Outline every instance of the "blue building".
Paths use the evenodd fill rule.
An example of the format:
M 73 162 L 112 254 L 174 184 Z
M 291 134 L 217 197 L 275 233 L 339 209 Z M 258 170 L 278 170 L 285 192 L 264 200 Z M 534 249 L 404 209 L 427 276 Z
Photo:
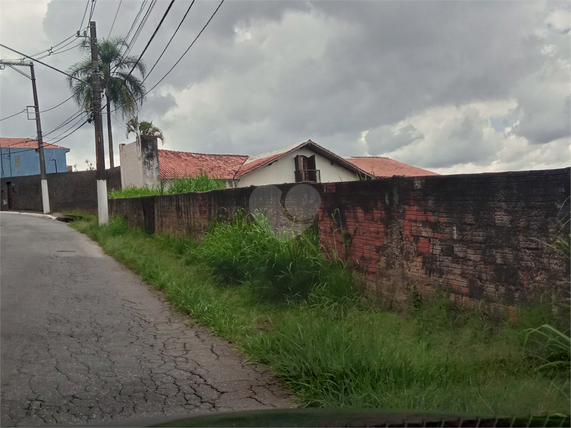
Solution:
M 22 138 L 0 138 L 1 156 L 1 177 L 11 177 L 35 175 L 40 175 L 40 167 L 38 145 L 37 140 L 33 140 Z M 66 154 L 70 149 L 48 143 L 44 143 L 44 152 L 47 174 L 54 173 L 67 172 Z

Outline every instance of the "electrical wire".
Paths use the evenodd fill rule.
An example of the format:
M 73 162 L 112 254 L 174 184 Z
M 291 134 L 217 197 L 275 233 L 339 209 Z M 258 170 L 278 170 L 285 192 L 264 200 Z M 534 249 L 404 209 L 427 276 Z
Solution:
M 63 47 L 55 51 L 51 51 L 48 53 L 44 55 L 39 57 L 35 57 L 35 59 L 43 59 L 47 57 L 59 54 L 78 48 L 82 46 L 82 42 L 80 42 L 69 48 L 62 50 L 60 50 L 64 48 Z
M 19 112 L 14 114 L 0 119 L 0 121 L 3 121 L 11 118 L 21 114 L 27 111 L 25 110 L 27 109 L 23 109 L 23 110 Z
M 128 43 L 128 46 L 124 54 L 125 55 L 129 54 L 140 35 L 144 26 L 148 20 L 149 17 L 156 4 L 157 0 L 151 0 L 151 2 L 137 29 L 134 34 L 132 38 Z
M 149 93 L 161 83 L 172 71 L 180 62 L 195 43 L 206 28 L 210 23 L 224 2 L 226 0 L 222 0 L 209 19 L 200 31 L 193 41 L 181 56 L 163 77 L 150 89 L 146 92 L 144 96 L 145 96 Z
M 88 21 L 89 22 L 91 21 L 95 10 L 95 5 L 96 7 L 97 0 L 92 0 L 92 4 Z
M 136 24 L 147 2 L 147 0 L 143 0 L 143 2 L 142 2 L 138 12 L 133 21 L 130 28 L 125 37 L 126 40 L 128 40 L 131 34 L 131 33 L 135 27 Z
M 142 58 L 159 30 L 170 11 L 173 5 L 176 0 L 171 0 L 159 23 L 155 29 L 152 35 L 147 43 L 145 47 L 135 62 L 128 74 L 129 77 L 140 62 Z M 110 101 L 108 99 L 106 103 L 102 110 L 109 106 Z M 126 80 L 123 80 L 121 86 L 122 87 L 126 85 Z M 127 55 L 127 50 L 126 52 L 124 55 Z M 113 112 L 117 110 L 116 107 Z
M 139 57 L 128 74 L 131 75 L 131 74 L 137 66 L 150 45 L 163 23 L 166 17 L 170 11 L 175 1 L 176 0 L 171 0 L 171 1 L 167 9 L 163 15 L 159 23 L 155 29 L 153 33 Z
M 123 0 L 120 0 L 117 10 L 114 17 L 113 22 L 109 31 L 108 38 L 110 38 L 111 34 L 115 24 L 120 8 Z
M 45 110 L 44 110 L 39 113 L 44 113 L 52 110 L 62 105 L 74 97 L 74 95 L 71 95 L 71 96 L 62 102 L 56 105 L 55 106 Z
M 63 122 L 50 131 L 43 134 L 44 138 L 45 137 L 59 130 L 70 123 L 77 120 L 79 118 L 83 115 L 87 115 L 87 112 L 83 111 L 78 111 L 80 112 L 75 113 Z
M 83 122 L 73 130 L 66 135 L 56 140 L 52 140 L 48 143 L 50 144 L 54 144 L 61 141 L 66 138 L 68 137 L 77 131 L 87 123 L 90 121 L 86 120 Z
M 79 27 L 78 32 L 82 30 L 83 26 L 83 22 L 84 22 L 87 11 L 89 6 L 90 0 L 87 0 L 87 1 L 83 16 Z
M 185 20 L 187 16 L 195 2 L 195 0 L 192 0 L 192 1 L 186 12 L 180 22 L 170 39 L 158 58 L 155 62 L 150 70 L 146 75 L 141 83 L 144 83 L 145 81 L 149 76 L 155 68 L 159 62 L 170 45 L 172 41 L 178 32 L 181 26 Z
M 84 83 L 88 83 L 63 71 L 58 69 L 43 62 L 20 52 L 7 46 L 3 44 L 0 44 L 0 46 L 26 58 L 45 66 L 51 69 L 67 76 L 73 79 Z
M 46 49 L 37 53 L 38 54 L 31 55 L 32 57 L 36 57 L 45 53 L 49 52 L 49 51 L 54 49 L 71 39 L 76 37 L 76 34 L 72 34 L 72 35 L 68 37 L 62 41 L 55 45 L 54 45 L 48 49 Z

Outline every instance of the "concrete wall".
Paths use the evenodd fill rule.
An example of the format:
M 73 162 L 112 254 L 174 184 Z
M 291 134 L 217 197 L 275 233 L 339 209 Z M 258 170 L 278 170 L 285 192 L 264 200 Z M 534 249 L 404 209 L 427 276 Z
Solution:
M 157 186 L 160 184 L 160 174 L 158 152 L 158 144 L 156 136 L 150 136 L 142 135 L 140 138 L 140 144 L 142 164 L 143 174 L 143 185 L 149 188 Z
M 549 293 L 557 298 L 569 291 L 569 260 L 559 257 L 545 245 L 558 235 L 569 233 L 569 224 L 562 230 L 561 218 L 569 212 L 570 168 L 556 170 L 426 177 L 396 177 L 354 182 L 317 184 L 311 186 L 320 194 L 321 205 L 316 216 L 321 241 L 327 253 L 336 252 L 367 278 L 367 288 L 373 294 L 397 305 L 409 296 L 412 287 L 425 294 L 435 286 L 448 289 L 454 299 L 465 302 L 480 300 L 511 303 L 528 301 L 538 293 Z M 238 208 L 249 211 L 251 194 L 258 189 L 272 189 L 272 187 L 251 187 L 198 193 L 127 199 L 109 200 L 110 215 L 124 217 L 131 226 L 142 228 L 148 232 L 181 232 L 200 237 L 213 221 L 227 221 Z M 280 185 L 277 197 L 282 206 L 287 203 L 288 191 L 300 185 Z M 281 205 L 269 200 L 268 207 L 281 212 Z
M 96 171 L 82 171 L 80 172 L 69 172 L 47 175 L 48 186 L 50 201 L 50 209 L 54 212 L 58 212 L 74 210 L 81 210 L 97 213 L 97 198 Z M 0 206 L 1 210 L 28 211 L 42 211 L 40 175 L 21 177 L 5 178 L 1 179 L 1 193 Z M 107 190 L 121 189 L 120 167 L 107 170 Z M 9 199 L 12 205 L 8 206 Z
M 159 166 L 157 137 L 142 135 L 139 141 L 128 144 L 119 144 L 121 172 L 121 182 L 122 188 L 137 187 L 152 187 L 160 185 L 160 173 Z
M 304 148 L 284 155 L 269 165 L 260 168 L 240 178 L 237 187 L 259 186 L 270 184 L 295 183 L 295 162 L 294 160 L 297 155 L 303 155 L 309 157 L 315 155 L 316 165 L 316 169 L 320 171 L 321 183 L 331 182 L 352 181 L 358 180 L 357 175 L 335 164 L 332 164 L 331 161 L 321 156 L 310 150 Z
M 140 144 L 135 142 L 128 144 L 120 144 L 119 147 L 120 160 L 121 176 L 121 186 L 125 189 L 131 187 L 143 187 L 143 180 L 142 157 L 140 151 Z

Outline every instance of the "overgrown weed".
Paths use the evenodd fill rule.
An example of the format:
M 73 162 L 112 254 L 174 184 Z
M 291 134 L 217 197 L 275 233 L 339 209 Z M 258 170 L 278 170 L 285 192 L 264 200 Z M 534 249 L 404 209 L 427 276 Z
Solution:
M 113 190 L 109 192 L 109 198 L 130 198 L 148 196 L 194 192 L 204 192 L 214 190 L 226 189 L 226 183 L 223 179 L 210 178 L 206 172 L 201 171 L 198 175 L 186 177 L 176 177 L 168 182 L 162 181 L 160 185 L 151 187 L 130 187 L 117 190 Z
M 164 292 L 173 305 L 223 337 L 233 340 L 252 360 L 266 364 L 295 392 L 304 405 L 332 407 L 369 407 L 404 410 L 524 415 L 545 412 L 569 413 L 569 377 L 560 370 L 538 370 L 544 362 L 532 357 L 532 348 L 524 346 L 526 328 L 552 322 L 552 313 L 541 308 L 519 311 L 517 324 L 493 313 L 483 306 L 470 311 L 456 307 L 444 293 L 429 299 L 418 299 L 408 317 L 388 312 L 366 303 L 353 287 L 352 278 L 340 262 L 323 261 L 317 238 L 310 232 L 294 239 L 284 234 L 275 234 L 263 221 L 237 214 L 230 225 L 217 225 L 204 238 L 201 245 L 183 237 L 147 236 L 142 232 L 126 228 L 122 220 L 112 219 L 108 227 L 98 227 L 95 220 L 82 220 L 73 225 L 96 239 L 105 250 Z

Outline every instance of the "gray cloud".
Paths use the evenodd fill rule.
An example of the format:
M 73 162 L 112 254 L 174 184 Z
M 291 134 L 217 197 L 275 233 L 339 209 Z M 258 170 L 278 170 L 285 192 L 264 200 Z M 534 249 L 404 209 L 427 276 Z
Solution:
M 512 138 L 522 138 L 517 150 L 535 151 L 534 145 L 564 146 L 569 136 L 569 83 L 570 39 L 561 3 L 533 2 L 431 2 L 227 1 L 193 48 L 168 77 L 148 96 L 139 115 L 143 120 L 151 120 L 165 132 L 168 147 L 179 150 L 251 154 L 261 153 L 310 138 L 342 155 L 381 154 L 428 168 L 447 168 L 464 164 L 490 168 L 514 148 Z M 78 29 L 86 2 L 51 0 L 41 21 L 44 32 L 23 38 L 16 31 L 21 25 L 36 29 L 22 18 L 8 20 L 2 13 L 2 38 L 6 44 L 34 53 L 64 39 Z M 144 84 L 151 88 L 184 52 L 216 7 L 218 2 L 197 2 L 170 48 Z M 1 117 L 6 116 L 31 103 L 28 82 L 2 70 Z M 37 67 L 42 108 L 52 106 L 65 99 L 68 93 L 63 76 Z M 148 66 L 153 66 L 190 2 L 177 2 L 144 57 Z M 71 148 L 70 158 L 94 158 L 92 126 L 87 126 L 60 143 Z M 107 36 L 119 1 L 98 1 L 94 17 L 97 22 L 99 39 Z M 494 117 L 505 116 L 512 133 L 506 137 L 490 128 L 486 105 L 500 101 L 513 102 L 514 108 L 494 112 Z M 112 34 L 125 36 L 142 3 L 123 2 Z M 1 122 L 2 136 L 34 135 L 33 124 L 21 117 Z M 167 5 L 159 1 L 131 52 L 138 56 Z M 78 109 L 71 102 L 45 115 L 45 129 L 53 129 Z M 71 51 L 45 60 L 64 70 L 82 58 L 80 51 Z M 115 118 L 116 142 L 125 141 L 123 119 Z M 453 117 L 441 117 L 433 111 L 454 106 L 458 108 Z M 365 142 L 360 138 L 368 130 Z

